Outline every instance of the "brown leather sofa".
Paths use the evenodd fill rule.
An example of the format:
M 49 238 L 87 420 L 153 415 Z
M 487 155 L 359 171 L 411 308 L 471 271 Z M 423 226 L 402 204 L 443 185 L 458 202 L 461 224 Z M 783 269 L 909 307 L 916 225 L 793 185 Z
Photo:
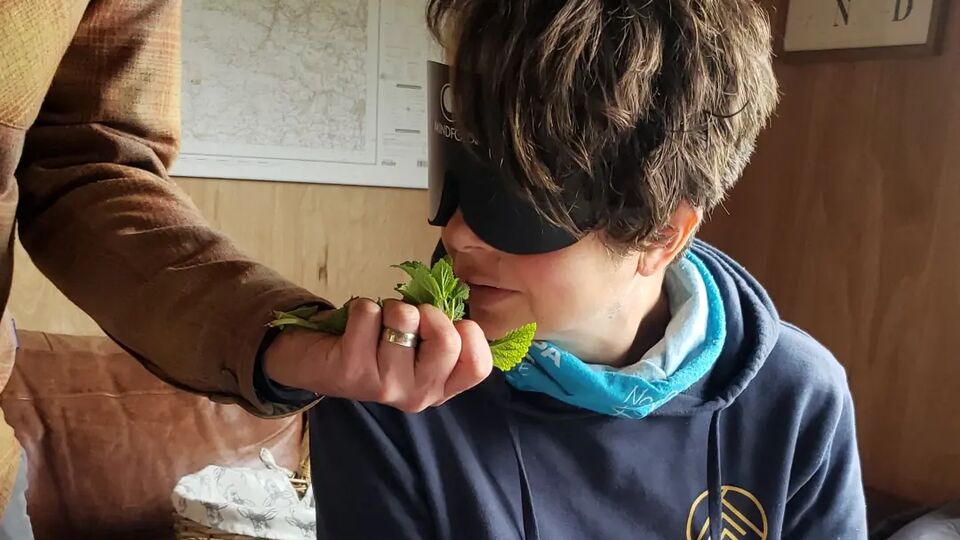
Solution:
M 171 491 L 178 478 L 212 463 L 259 465 L 259 448 L 269 447 L 282 465 L 296 469 L 300 457 L 303 420 L 298 416 L 277 420 L 259 420 L 235 405 L 223 405 L 175 389 L 154 377 L 107 338 L 59 336 L 21 330 L 15 371 L 0 398 L 0 405 L 26 451 L 29 462 L 28 506 L 38 540 L 173 539 Z

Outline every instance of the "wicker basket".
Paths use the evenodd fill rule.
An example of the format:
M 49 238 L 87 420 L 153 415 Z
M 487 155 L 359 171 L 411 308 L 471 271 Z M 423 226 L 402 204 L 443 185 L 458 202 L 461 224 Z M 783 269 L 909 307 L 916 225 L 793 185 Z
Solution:
M 208 527 L 182 516 L 174 511 L 174 528 L 176 540 L 269 540 L 263 538 L 230 533 Z M 311 482 L 309 451 L 309 433 L 305 428 L 301 446 L 301 459 L 297 473 L 290 481 L 299 496 L 303 497 Z

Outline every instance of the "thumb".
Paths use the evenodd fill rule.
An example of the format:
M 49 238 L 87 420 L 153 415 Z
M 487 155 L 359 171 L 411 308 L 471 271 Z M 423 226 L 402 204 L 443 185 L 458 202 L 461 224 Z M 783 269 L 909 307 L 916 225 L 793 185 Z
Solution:
M 338 336 L 323 333 L 297 329 L 291 329 L 281 332 L 263 354 L 263 373 L 271 380 L 282 385 L 322 393 L 318 383 L 324 370 L 321 365 L 336 361 L 340 349 Z M 317 359 L 321 359 L 322 364 L 318 364 Z

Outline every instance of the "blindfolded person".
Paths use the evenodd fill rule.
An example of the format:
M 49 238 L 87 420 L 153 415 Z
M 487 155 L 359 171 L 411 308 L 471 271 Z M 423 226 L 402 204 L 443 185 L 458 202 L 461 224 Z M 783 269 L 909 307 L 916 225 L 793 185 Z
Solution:
M 441 227 L 442 248 L 471 287 L 469 315 L 491 339 L 528 322 L 538 323 L 537 340 L 522 363 L 438 407 L 415 416 L 367 402 L 327 399 L 312 410 L 312 433 L 326 438 L 311 446 L 320 538 L 523 538 L 527 539 L 636 538 L 866 538 L 865 508 L 851 399 L 844 370 L 815 339 L 782 320 L 762 287 L 730 257 L 693 237 L 701 223 L 739 178 L 777 101 L 767 15 L 751 0 L 601 1 L 597 0 L 430 0 L 427 21 L 445 49 L 447 64 L 430 64 L 430 222 Z

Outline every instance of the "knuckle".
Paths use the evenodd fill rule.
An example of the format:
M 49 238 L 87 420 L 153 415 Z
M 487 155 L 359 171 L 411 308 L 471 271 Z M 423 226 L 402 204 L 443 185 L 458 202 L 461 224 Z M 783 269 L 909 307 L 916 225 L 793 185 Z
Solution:
M 478 361 L 474 361 L 468 364 L 469 368 L 466 372 L 477 381 L 482 380 L 487 378 L 491 374 L 493 367 L 492 359 L 488 355 L 484 358 L 480 358 Z
M 406 412 L 411 413 L 419 413 L 429 408 L 432 403 L 437 400 L 432 399 L 428 386 L 418 385 L 417 386 L 405 392 L 403 396 L 397 400 L 397 407 Z
M 465 334 L 473 334 L 479 331 L 479 332 L 483 333 L 479 326 L 475 321 L 468 319 L 462 319 L 454 323 L 454 324 L 460 333 Z
M 460 357 L 458 363 L 463 373 L 472 380 L 481 380 L 489 376 L 492 370 L 492 359 L 489 354 L 465 354 Z
M 389 325 L 396 325 L 397 329 L 404 331 L 414 331 L 418 328 L 420 321 L 420 313 L 415 306 L 399 302 L 389 304 L 385 312 L 385 318 L 389 320 Z
M 461 347 L 461 340 L 459 334 L 453 330 L 448 332 L 442 332 L 437 335 L 434 340 L 434 345 L 438 351 L 447 354 L 459 354 Z
M 399 389 L 394 384 L 384 383 L 377 390 L 375 394 L 375 401 L 380 403 L 389 405 L 399 401 Z
M 430 402 L 423 397 L 416 397 L 412 398 L 409 398 L 403 401 L 400 408 L 405 412 L 413 414 L 422 412 L 429 408 Z
M 436 373 L 430 373 L 425 375 L 423 379 L 419 381 L 415 390 L 414 394 L 418 400 L 430 402 L 434 402 L 442 395 L 443 387 L 443 382 Z
M 380 314 L 381 310 L 380 306 L 371 300 L 364 298 L 360 298 L 351 303 L 350 310 L 354 315 L 365 316 L 376 316 Z
M 413 401 L 408 398 L 405 398 L 394 401 L 392 404 L 394 407 L 404 412 L 409 413 L 414 412 L 413 408 L 414 404 Z
M 492 369 L 492 354 L 488 345 L 484 344 L 478 345 L 467 348 L 461 353 L 461 360 L 465 365 L 469 374 L 478 377 L 485 377 L 489 375 Z
M 464 325 L 457 325 L 463 338 L 458 362 L 466 374 L 474 378 L 484 378 L 489 375 L 492 369 L 492 354 L 479 326 L 472 321 L 463 321 Z
M 421 304 L 416 307 L 423 316 L 428 317 L 435 315 L 438 313 L 442 314 L 441 310 L 435 306 L 431 304 Z M 445 314 L 443 318 L 446 318 Z

